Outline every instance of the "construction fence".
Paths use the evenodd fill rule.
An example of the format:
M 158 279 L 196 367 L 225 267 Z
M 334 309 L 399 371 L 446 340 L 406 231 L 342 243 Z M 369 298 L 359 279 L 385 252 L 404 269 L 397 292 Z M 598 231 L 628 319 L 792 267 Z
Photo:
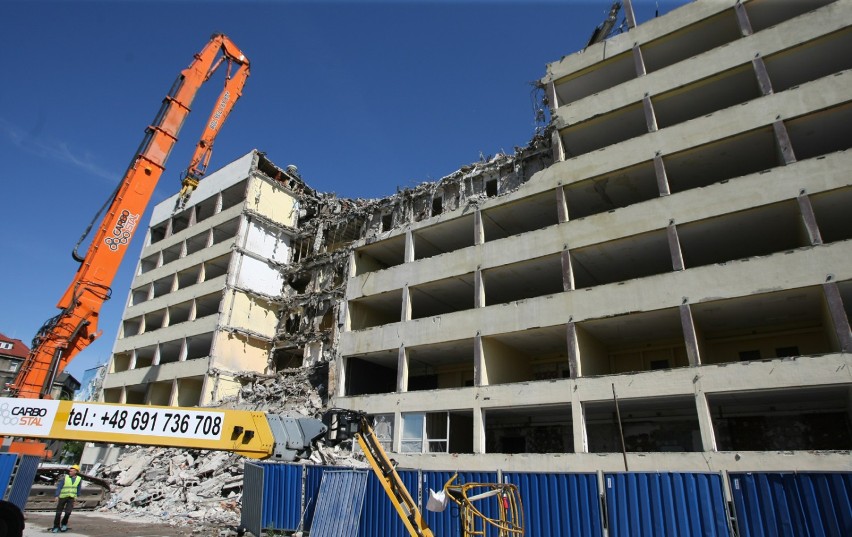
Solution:
M 705 473 L 673 472 L 567 473 L 499 472 L 459 472 L 458 482 L 503 482 L 516 484 L 522 499 L 526 537 L 666 537 L 714 536 L 725 537 L 827 535 L 852 536 L 852 472 L 822 473 Z M 325 527 L 337 527 L 339 536 L 400 537 L 408 534 L 380 483 L 372 471 L 330 466 L 310 466 L 282 463 L 246 462 L 241 525 L 257 537 L 268 531 L 303 531 L 323 534 Z M 424 510 L 430 490 L 438 491 L 455 472 L 396 469 L 437 537 L 460 536 L 458 511 L 451 507 L 440 513 Z

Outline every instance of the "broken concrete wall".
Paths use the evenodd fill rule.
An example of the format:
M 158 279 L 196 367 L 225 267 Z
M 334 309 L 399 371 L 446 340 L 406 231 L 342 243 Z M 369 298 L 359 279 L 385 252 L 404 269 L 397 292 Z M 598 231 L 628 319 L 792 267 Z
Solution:
M 270 355 L 271 369 L 333 361 L 341 326 L 340 320 L 351 253 L 356 243 L 367 241 L 395 229 L 451 211 L 467 207 L 484 199 L 510 193 L 529 180 L 537 172 L 552 164 L 551 136 L 545 132 L 536 135 L 525 148 L 516 147 L 513 155 L 499 153 L 494 156 L 482 156 L 478 162 L 463 167 L 442 179 L 399 190 L 394 195 L 372 200 L 340 198 L 333 194 L 321 194 L 302 186 L 290 185 L 291 190 L 299 192 L 297 232 L 293 240 L 289 263 L 280 268 L 284 282 L 281 294 L 279 324 Z M 264 172 L 279 178 L 291 176 L 265 160 Z

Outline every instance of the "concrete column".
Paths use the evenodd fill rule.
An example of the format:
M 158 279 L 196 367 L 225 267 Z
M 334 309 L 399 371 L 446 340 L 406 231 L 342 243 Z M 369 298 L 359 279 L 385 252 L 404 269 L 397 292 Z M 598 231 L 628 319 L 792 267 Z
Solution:
M 649 94 L 646 93 L 643 98 L 643 108 L 645 116 L 648 132 L 656 132 L 658 129 L 652 102 L 650 98 Z
M 840 352 L 848 352 L 852 351 L 852 331 L 850 331 L 850 324 L 844 308 L 843 300 L 836 282 L 833 279 L 823 284 L 823 288 L 824 294 L 830 315 L 840 347 Z
M 477 208 L 474 214 L 474 244 L 479 245 L 484 244 L 485 240 L 484 227 L 483 223 L 482 218 L 481 210 Z
M 127 401 L 126 386 L 122 386 L 120 389 L 119 404 L 126 404 Z
M 762 95 L 769 95 L 773 93 L 773 90 L 767 69 L 761 56 L 757 56 L 752 62 L 753 67 Z
M 654 164 L 656 177 L 660 196 L 667 196 L 671 194 L 663 159 L 660 152 L 657 152 L 654 157 Z
M 737 19 L 740 30 L 742 36 L 747 36 L 752 35 L 753 32 L 748 15 L 744 6 L 739 0 L 734 6 Z
M 131 353 L 128 365 L 128 370 L 132 370 L 136 368 L 137 358 L 137 350 L 135 349 L 131 351 Z M 143 321 L 142 321 L 144 324 L 144 317 L 143 315 Z
M 716 445 L 711 412 L 705 393 L 700 389 L 700 380 L 694 384 L 696 388 L 695 398 L 697 413 L 702 443 L 702 450 L 705 452 L 711 452 L 716 451 Z
M 555 84 L 552 80 L 546 84 L 546 95 L 547 95 L 551 110 L 556 110 L 560 105 L 558 101 L 558 95 L 555 89 Z
M 570 291 L 575 289 L 575 283 L 573 273 L 573 268 L 569 248 L 565 245 L 561 254 L 563 291 Z
M 789 165 L 797 161 L 796 160 L 789 136 L 788 132 L 784 123 L 780 118 L 777 121 L 773 123 L 773 128 L 776 139 L 776 142 L 785 165 Z
M 676 271 L 681 271 L 685 269 L 684 265 L 681 247 L 679 242 L 679 238 L 674 220 L 670 220 L 669 224 L 667 227 L 667 234 L 669 247 L 672 260 L 673 269 Z
M 397 390 L 398 393 L 404 393 L 408 391 L 409 363 L 407 351 L 404 345 L 399 347 L 398 358 Z
M 556 197 L 558 220 L 559 224 L 569 221 L 569 217 L 567 205 L 567 201 L 565 195 L 564 189 L 560 180 L 557 187 L 556 192 Z
M 392 451 L 397 453 L 401 453 L 402 431 L 403 426 L 402 423 L 402 416 L 401 412 L 395 412 L 393 420 L 393 430 Z
M 345 392 L 346 380 L 346 360 L 342 356 L 338 355 L 334 357 L 337 380 L 336 385 L 332 387 L 336 392 L 335 395 L 340 396 L 344 396 L 349 395 Z
M 797 200 L 804 225 L 808 234 L 808 237 L 811 245 L 819 245 L 823 244 L 811 202 L 806 192 L 802 190 L 797 198 Z
M 485 425 L 484 412 L 481 407 L 475 407 L 472 409 L 473 421 L 473 452 L 477 454 L 483 454 L 486 452 L 485 433 Z
M 569 363 L 569 374 L 570 378 L 575 379 L 582 375 L 581 369 L 580 354 L 576 326 L 574 322 L 569 322 L 566 326 L 566 338 Z
M 400 320 L 404 322 L 412 320 L 412 312 L 411 295 L 410 290 L 407 283 L 402 289 L 402 299 L 401 318 Z
M 632 0 L 623 0 L 623 6 L 625 17 L 627 21 L 629 30 L 636 27 L 636 21 L 634 11 L 632 5 Z
M 644 63 L 644 59 L 640 48 L 638 43 L 634 43 L 632 50 L 633 57 L 634 61 L 634 65 L 637 77 L 646 76 L 646 68 Z
M 680 307 L 680 314 L 689 363 L 693 367 L 701 364 L 698 342 L 690 305 L 685 301 Z
M 478 266 L 474 274 L 474 308 L 481 308 L 486 306 L 485 288 L 481 270 Z
M 485 370 L 484 357 L 484 351 L 480 332 L 477 332 L 474 342 L 474 386 L 482 386 L 487 384 L 487 375 Z
M 407 263 L 413 262 L 415 259 L 414 241 L 413 234 L 410 228 L 406 229 L 405 236 L 405 243 L 404 262 Z
M 552 136 L 552 144 L 553 158 L 554 162 L 564 161 L 566 156 L 564 147 L 561 136 L 559 133 L 558 129 L 554 129 Z
M 169 402 L 169 406 L 175 407 L 179 406 L 178 401 L 179 403 L 179 384 L 177 379 L 172 379 L 172 386 L 170 394 Z
M 574 443 L 574 453 L 585 453 L 589 452 L 587 431 L 585 421 L 585 414 L 583 406 L 577 389 L 573 389 L 577 386 L 573 386 L 570 390 L 572 419 L 572 424 Z

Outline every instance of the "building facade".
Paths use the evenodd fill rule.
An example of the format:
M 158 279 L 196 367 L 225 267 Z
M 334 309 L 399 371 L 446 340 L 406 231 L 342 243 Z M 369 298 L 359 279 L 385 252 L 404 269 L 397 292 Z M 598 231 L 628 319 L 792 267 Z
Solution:
M 387 442 L 401 466 L 433 469 L 579 471 L 653 471 L 852 470 L 852 335 L 848 319 L 852 316 L 852 151 L 852 20 L 852 1 L 698 0 L 636 27 L 628 10 L 629 30 L 549 65 L 541 83 L 550 103 L 552 163 L 504 189 L 498 177 L 451 183 L 484 194 L 476 199 L 436 186 L 425 217 L 397 219 L 381 213 L 372 218 L 390 224 L 354 243 L 340 316 L 342 328 L 333 369 L 334 405 L 369 412 L 388 426 Z
M 103 402 L 191 406 L 215 402 L 235 393 L 240 387 L 238 377 L 241 372 L 266 372 L 270 347 L 278 322 L 278 304 L 283 286 L 282 266 L 288 262 L 290 241 L 300 212 L 296 194 L 302 182 L 280 170 L 255 150 L 205 178 L 184 208 L 177 209 L 177 194 L 155 207 L 102 388 Z

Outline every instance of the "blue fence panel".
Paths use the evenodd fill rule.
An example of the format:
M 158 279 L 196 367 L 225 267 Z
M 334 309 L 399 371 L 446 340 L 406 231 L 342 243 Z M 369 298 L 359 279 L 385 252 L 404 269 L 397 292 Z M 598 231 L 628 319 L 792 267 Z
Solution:
M 0 456 L 0 492 L 0 499 L 4 499 L 9 485 L 11 476 L 14 471 L 18 458 L 17 454 L 9 453 L 2 453 Z
M 293 531 L 298 529 L 301 519 L 301 512 L 303 477 L 303 466 L 283 463 L 254 463 L 246 461 L 244 465 L 244 481 L 241 517 L 241 524 L 253 534 L 260 537 L 262 530 L 282 530 Z
M 731 488 L 739 531 L 742 537 L 761 536 L 852 536 L 852 473 L 756 473 L 730 474 Z
M 525 531 L 526 537 L 597 537 L 603 534 L 600 503 L 600 493 L 596 474 L 527 473 L 521 472 L 503 472 L 503 481 L 517 485 L 523 506 Z
M 41 461 L 41 457 L 30 455 L 21 455 L 17 467 L 8 496 L 8 501 L 16 505 L 19 509 L 24 510 L 26 505 Z
M 257 536 L 261 534 L 262 525 L 263 505 L 266 497 L 263 486 L 264 480 L 264 471 L 261 464 L 252 463 L 248 461 L 244 463 L 242 503 L 240 521 L 240 526 L 246 529 L 254 535 Z
M 460 524 L 458 516 L 458 509 L 451 500 L 446 510 L 440 513 L 425 511 L 425 505 L 430 489 L 437 491 L 442 490 L 444 485 L 452 476 L 456 472 L 446 471 L 422 471 L 422 493 L 420 505 L 427 523 L 435 535 L 443 537 L 460 537 Z M 496 472 L 458 472 L 458 477 L 455 483 L 460 484 L 476 482 L 481 483 L 498 483 L 498 477 Z M 487 516 L 497 518 L 499 514 L 496 504 L 496 496 L 477 503 L 477 507 Z M 497 532 L 487 532 L 489 536 Z
M 607 518 L 610 536 L 639 537 L 688 537 L 692 536 L 713 537 L 728 537 L 730 533 L 720 474 L 664 473 L 619 473 L 605 475 Z
M 368 478 L 366 495 L 359 528 L 359 535 L 366 537 L 395 537 L 407 535 L 407 531 L 396 510 L 375 473 L 371 471 Z M 415 470 L 403 470 L 397 469 L 397 473 L 416 503 L 419 496 L 419 472 Z
M 310 533 L 312 537 L 358 537 L 358 531 L 368 476 L 367 471 L 349 470 L 328 470 L 323 472 L 315 512 L 312 521 Z
M 306 466 L 305 469 L 304 486 L 305 516 L 304 530 L 310 530 L 316 507 L 316 503 L 319 493 L 323 473 L 327 470 L 342 470 L 342 467 L 328 466 Z

